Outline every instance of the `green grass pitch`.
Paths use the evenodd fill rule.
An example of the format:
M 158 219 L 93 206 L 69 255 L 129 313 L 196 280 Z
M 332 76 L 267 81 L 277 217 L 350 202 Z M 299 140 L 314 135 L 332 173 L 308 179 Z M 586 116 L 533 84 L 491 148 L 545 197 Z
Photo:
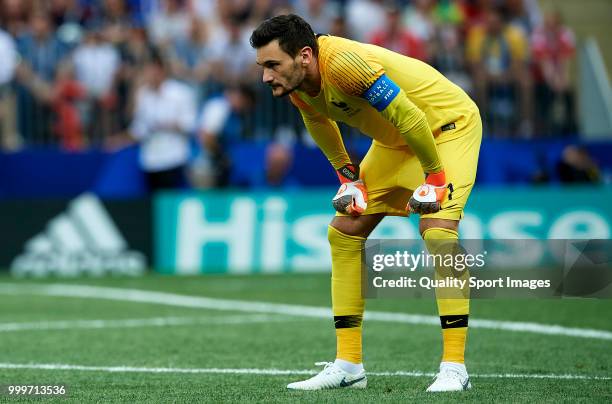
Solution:
M 429 375 L 370 375 L 367 390 L 336 390 L 317 392 L 294 392 L 285 390 L 286 383 L 308 377 L 304 374 L 260 374 L 272 370 L 316 371 L 315 361 L 334 360 L 335 338 L 331 319 L 277 313 L 224 310 L 149 302 L 44 294 L 30 288 L 33 283 L 47 285 L 58 283 L 156 291 L 207 298 L 325 307 L 330 305 L 328 275 L 274 275 L 175 277 L 150 275 L 143 278 L 123 278 L 55 280 L 17 280 L 0 276 L 0 384 L 64 384 L 68 386 L 68 398 L 46 398 L 42 401 L 69 402 L 230 402 L 246 401 L 273 402 L 436 402 L 455 401 L 612 402 L 612 340 L 520 331 L 504 331 L 473 327 L 468 336 L 467 365 L 472 377 L 473 390 L 466 392 L 431 395 L 424 392 L 431 379 Z M 402 371 L 432 373 L 437 367 L 441 352 L 440 326 L 388 321 L 366 321 L 364 328 L 364 353 L 367 372 L 375 373 Z M 612 300 L 473 300 L 471 318 L 544 324 L 612 331 Z M 367 302 L 367 310 L 429 315 L 436 315 L 435 302 L 423 300 L 373 300 Z M 3 393 L 0 402 L 22 402 L 30 399 L 10 397 Z M 261 373 L 238 373 L 231 369 L 259 369 Z M 200 369 L 220 369 L 212 373 L 193 373 Z M 136 371 L 109 371 L 117 367 L 126 367 Z M 57 365 L 86 366 L 59 370 Z M 580 378 L 562 379 L 557 375 L 584 376 Z M 548 378 L 536 378 L 532 375 L 554 375 Z M 36 368 L 44 364 L 53 366 L 48 369 Z M 501 377 L 506 374 L 531 376 Z M 195 369 L 185 374 L 179 369 Z

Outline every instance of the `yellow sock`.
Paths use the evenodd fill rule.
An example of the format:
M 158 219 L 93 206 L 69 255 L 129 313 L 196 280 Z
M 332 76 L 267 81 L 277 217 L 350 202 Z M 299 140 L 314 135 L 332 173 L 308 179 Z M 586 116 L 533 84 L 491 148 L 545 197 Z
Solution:
M 450 290 L 446 289 L 443 293 L 436 289 L 437 303 L 441 323 L 443 340 L 443 350 L 442 361 L 447 362 L 464 363 L 464 356 L 468 326 L 469 308 L 469 290 Z M 431 228 L 422 233 L 430 254 L 441 253 L 448 253 L 450 247 L 454 252 L 459 251 L 453 247 L 458 246 L 458 233 L 452 230 L 440 228 Z M 436 277 L 445 276 L 445 270 L 441 270 L 437 268 Z M 461 279 L 469 277 L 467 270 L 462 274 Z M 455 239 L 457 243 L 453 243 Z M 440 297 L 441 293 L 444 297 Z
M 442 329 L 443 339 L 443 352 L 442 361 L 447 362 L 464 363 L 464 356 L 467 333 L 467 327 L 463 327 L 459 328 Z
M 337 328 L 336 331 L 337 351 L 336 358 L 345 360 L 346 361 L 357 364 L 362 363 L 362 327 L 355 327 L 353 328 Z
M 342 359 L 352 363 L 362 363 L 362 322 L 364 307 L 364 301 L 361 291 L 361 274 L 362 256 L 365 238 L 347 235 L 329 225 L 328 230 L 328 238 L 331 246 L 332 266 L 332 303 L 337 341 L 337 359 Z

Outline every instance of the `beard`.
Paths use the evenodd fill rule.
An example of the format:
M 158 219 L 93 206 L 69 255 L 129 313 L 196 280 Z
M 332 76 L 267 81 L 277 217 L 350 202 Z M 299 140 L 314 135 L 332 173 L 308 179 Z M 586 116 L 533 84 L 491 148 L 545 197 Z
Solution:
M 296 62 L 294 65 L 294 73 L 287 81 L 286 85 L 279 84 L 275 85 L 271 85 L 272 91 L 273 96 L 278 98 L 286 96 L 290 94 L 301 86 L 304 80 L 304 74 L 299 70 L 299 66 Z M 276 92 L 278 88 L 280 91 Z
M 286 87 L 282 85 L 271 86 L 273 96 L 277 98 L 287 96 L 293 92 L 297 89 L 298 89 L 301 83 L 299 84 L 294 86 L 288 87 Z M 277 91 L 278 88 L 281 91 Z

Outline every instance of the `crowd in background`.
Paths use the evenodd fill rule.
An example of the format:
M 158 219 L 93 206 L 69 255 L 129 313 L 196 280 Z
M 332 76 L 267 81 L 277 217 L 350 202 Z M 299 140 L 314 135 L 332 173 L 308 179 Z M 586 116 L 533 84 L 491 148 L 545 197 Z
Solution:
M 311 23 L 315 32 L 336 35 L 376 44 L 429 63 L 467 91 L 479 103 L 487 136 L 531 138 L 572 134 L 576 132 L 570 66 L 575 54 L 575 39 L 556 11 L 542 12 L 534 0 L 111 0 L 0 0 L 0 139 L 3 150 L 16 150 L 23 147 L 56 144 L 69 152 L 94 147 L 116 148 L 131 141 L 142 142 L 147 150 L 140 162 L 151 172 L 172 171 L 187 165 L 193 145 L 200 150 L 194 166 L 202 184 L 224 185 L 231 163 L 225 151 L 230 142 L 261 136 L 281 139 L 270 153 L 271 166 L 284 166 L 291 158 L 282 139 L 297 137 L 282 119 L 300 119 L 298 114 L 269 113 L 276 103 L 261 84 L 260 71 L 254 63 L 255 53 L 247 41 L 253 29 L 265 18 L 293 11 Z M 152 185 L 178 180 L 154 174 Z M 163 162 L 148 160 L 161 153 Z M 163 134 L 151 140 L 150 132 Z

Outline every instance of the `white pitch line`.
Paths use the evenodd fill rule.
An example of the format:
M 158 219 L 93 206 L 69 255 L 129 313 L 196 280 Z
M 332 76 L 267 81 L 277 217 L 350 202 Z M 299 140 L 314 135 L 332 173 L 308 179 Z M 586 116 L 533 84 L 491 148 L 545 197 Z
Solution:
M 223 299 L 183 295 L 171 293 L 141 290 L 83 285 L 59 284 L 6 284 L 0 284 L 0 293 L 11 294 L 17 294 L 28 293 L 37 295 L 88 298 L 135 302 L 173 306 L 254 313 L 281 314 L 285 315 L 329 319 L 333 316 L 330 308 L 264 302 Z M 612 340 L 612 332 L 604 330 L 566 327 L 565 326 L 527 322 L 504 321 L 483 319 L 472 319 L 469 327 L 494 330 L 502 330 L 550 335 L 555 335 L 606 340 Z M 399 323 L 440 325 L 438 316 L 375 311 L 366 311 L 365 320 Z
M 161 317 L 130 319 L 116 319 L 106 320 L 102 319 L 90 320 L 72 320 L 29 322 L 0 323 L 0 333 L 4 332 L 50 330 L 87 329 L 126 328 L 149 327 L 179 326 L 186 325 L 236 325 L 282 321 L 287 321 L 287 316 L 271 315 L 247 315 L 196 317 Z
M 41 364 L 31 363 L 27 364 L 7 363 L 0 363 L 0 369 L 56 370 L 63 371 L 93 371 L 115 373 L 165 373 L 188 374 L 232 374 L 237 375 L 241 374 L 256 375 L 308 375 L 315 374 L 317 370 L 304 370 L 243 368 L 180 368 L 113 366 L 92 366 L 61 364 Z M 604 376 L 565 374 L 471 374 L 470 378 L 501 378 L 552 379 L 575 380 L 612 380 L 612 377 Z M 368 376 L 389 377 L 433 377 L 435 373 L 416 371 L 396 371 L 394 372 L 368 372 Z

